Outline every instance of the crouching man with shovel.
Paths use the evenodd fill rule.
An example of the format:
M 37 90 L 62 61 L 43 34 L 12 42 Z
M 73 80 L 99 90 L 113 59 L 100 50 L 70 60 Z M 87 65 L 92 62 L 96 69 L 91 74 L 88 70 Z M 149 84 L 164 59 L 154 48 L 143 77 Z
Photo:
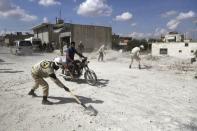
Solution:
M 140 51 L 145 48 L 144 47 L 142 44 L 140 47 L 136 47 L 131 50 L 131 62 L 129 66 L 129 68 L 131 68 L 133 63 L 134 58 L 138 63 L 138 68 L 141 69 L 141 65 L 140 62 L 141 60 L 140 55 Z
M 57 78 L 55 74 L 55 70 L 58 70 L 62 65 L 62 59 L 58 57 L 53 60 L 55 61 L 48 61 L 44 60 L 36 64 L 32 67 L 31 74 L 35 82 L 34 86 L 32 88 L 28 94 L 28 95 L 35 96 L 33 97 L 38 96 L 35 94 L 35 90 L 39 87 L 40 84 L 43 88 L 43 97 L 42 104 L 47 105 L 52 105 L 53 103 L 49 101 L 48 101 L 47 97 L 48 97 L 49 88 L 48 83 L 43 79 L 49 77 L 60 87 L 64 89 L 68 92 L 75 98 L 78 103 L 82 105 L 85 109 L 94 111 L 93 112 L 93 113 L 97 113 L 97 111 L 93 109 L 93 107 L 92 106 L 86 107 L 65 85 Z

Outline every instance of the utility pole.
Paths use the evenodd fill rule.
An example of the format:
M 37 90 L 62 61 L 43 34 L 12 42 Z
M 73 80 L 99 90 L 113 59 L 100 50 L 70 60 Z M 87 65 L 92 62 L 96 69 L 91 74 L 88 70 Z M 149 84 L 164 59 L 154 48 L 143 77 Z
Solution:
M 4 37 L 6 35 L 7 31 L 6 27 L 4 30 Z
M 61 7 L 59 13 L 59 17 L 61 20 Z
M 63 55 L 63 48 L 64 44 L 62 38 L 61 40 L 60 35 L 59 33 L 59 37 L 60 47 L 60 51 L 62 57 Z M 62 21 L 61 16 L 61 9 L 60 7 L 59 14 L 59 21 L 57 19 L 57 24 L 63 24 L 58 22 L 63 22 Z

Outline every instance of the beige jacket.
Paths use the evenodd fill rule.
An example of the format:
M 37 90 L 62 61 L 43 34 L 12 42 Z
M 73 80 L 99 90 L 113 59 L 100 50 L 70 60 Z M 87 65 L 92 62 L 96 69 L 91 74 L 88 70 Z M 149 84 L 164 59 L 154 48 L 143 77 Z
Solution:
M 44 60 L 36 64 L 32 67 L 32 72 L 31 70 L 32 74 L 42 77 L 47 77 L 50 75 L 48 74 L 53 74 L 54 72 L 53 66 L 53 62 L 51 61 Z

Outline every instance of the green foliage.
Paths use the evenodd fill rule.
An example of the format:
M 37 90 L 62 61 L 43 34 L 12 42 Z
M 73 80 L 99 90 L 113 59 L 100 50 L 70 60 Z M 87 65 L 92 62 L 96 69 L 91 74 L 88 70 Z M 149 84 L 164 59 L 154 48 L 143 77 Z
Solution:
M 112 49 L 118 50 L 122 47 L 119 46 L 119 36 L 114 36 L 112 39 Z
M 115 41 L 112 41 L 112 49 L 118 49 L 119 47 L 119 43 Z
M 140 40 L 136 39 L 132 39 L 134 40 L 129 41 L 126 49 L 128 51 L 132 50 L 133 48 L 138 46 L 139 48 L 140 45 L 144 45 L 144 46 L 146 50 L 148 46 L 148 42 L 144 39 Z

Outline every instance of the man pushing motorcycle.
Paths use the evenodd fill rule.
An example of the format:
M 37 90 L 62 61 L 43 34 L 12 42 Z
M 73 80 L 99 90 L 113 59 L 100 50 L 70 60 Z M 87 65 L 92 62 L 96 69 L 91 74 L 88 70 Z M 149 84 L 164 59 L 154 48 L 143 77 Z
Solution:
M 75 52 L 78 56 L 85 58 L 83 59 L 87 59 L 87 57 L 85 57 L 75 49 L 75 42 L 71 42 L 70 47 L 66 50 L 65 54 L 66 52 L 66 62 L 64 66 L 64 69 L 68 69 L 69 72 L 71 77 L 74 78 L 71 72 L 71 69 L 70 68 L 74 61 Z M 61 72 L 64 73 L 64 72 L 65 71 Z

